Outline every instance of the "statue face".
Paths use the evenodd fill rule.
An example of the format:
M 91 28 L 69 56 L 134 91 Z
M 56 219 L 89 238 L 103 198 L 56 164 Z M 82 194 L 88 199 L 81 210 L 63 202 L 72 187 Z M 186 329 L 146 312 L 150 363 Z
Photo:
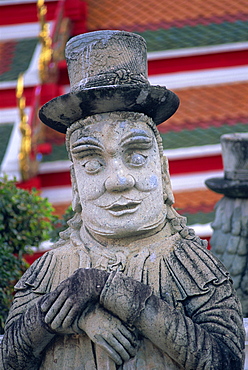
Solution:
M 120 238 L 138 235 L 152 230 L 159 226 L 164 220 L 163 208 L 164 210 L 162 184 L 161 165 L 158 147 L 155 137 L 150 127 L 143 122 L 134 122 L 127 120 L 120 122 L 112 122 L 106 113 L 106 120 L 99 123 L 94 123 L 73 132 L 70 139 L 70 148 L 74 165 L 77 186 L 82 207 L 82 218 L 85 226 L 93 233 L 111 238 Z

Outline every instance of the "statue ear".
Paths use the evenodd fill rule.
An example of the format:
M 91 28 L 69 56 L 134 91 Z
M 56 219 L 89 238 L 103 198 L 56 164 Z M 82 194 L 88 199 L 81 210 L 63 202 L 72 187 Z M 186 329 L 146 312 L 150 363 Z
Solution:
M 169 172 L 169 169 L 168 160 L 166 156 L 163 156 L 162 163 L 162 171 L 163 185 L 163 189 L 164 203 L 171 205 L 175 202 L 174 200 L 174 196 L 172 190 Z
M 72 208 L 74 212 L 78 212 L 78 213 L 82 211 L 82 208 L 79 196 L 76 179 L 75 174 L 74 166 L 72 164 L 70 170 L 71 175 L 72 191 Z

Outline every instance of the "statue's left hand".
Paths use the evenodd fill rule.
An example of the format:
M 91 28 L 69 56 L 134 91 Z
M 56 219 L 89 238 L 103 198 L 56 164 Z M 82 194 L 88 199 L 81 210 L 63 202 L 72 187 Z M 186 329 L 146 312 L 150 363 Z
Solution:
M 137 337 L 134 328 L 129 328 L 116 317 L 97 305 L 96 305 L 94 309 L 79 318 L 78 323 L 78 327 L 84 331 L 95 344 L 102 348 L 117 365 L 121 365 L 125 361 L 127 361 L 136 354 L 138 347 Z
M 45 323 L 50 329 L 56 333 L 70 334 L 76 330 L 73 326 L 75 319 L 79 317 L 88 306 L 97 302 L 105 283 L 108 278 L 109 274 L 105 271 L 94 269 L 86 269 L 80 268 L 74 272 L 71 276 L 59 284 L 59 286 L 53 291 L 47 294 L 42 298 L 40 306 L 41 310 L 43 313 Z

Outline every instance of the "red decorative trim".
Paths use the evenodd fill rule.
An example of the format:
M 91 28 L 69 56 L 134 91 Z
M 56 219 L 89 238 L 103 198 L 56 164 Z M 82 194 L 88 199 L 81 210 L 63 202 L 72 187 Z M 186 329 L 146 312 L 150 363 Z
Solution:
M 85 1 L 81 0 L 60 0 L 58 1 L 53 1 L 45 2 L 47 9 L 46 20 L 48 21 L 55 20 L 61 7 L 64 7 L 64 16 L 68 18 L 73 22 L 72 33 L 74 35 L 81 33 L 87 32 L 86 23 L 87 9 L 87 5 Z M 16 4 L 1 6 L 0 18 L 0 22 L 1 26 L 13 25 L 18 24 L 27 23 L 38 22 L 37 11 L 37 6 L 35 2 L 34 3 Z
M 37 11 L 37 6 L 35 2 L 33 3 L 18 4 L 14 4 L 3 6 L 1 6 L 0 18 L 0 22 L 1 26 L 11 25 L 18 24 L 34 22 L 38 22 Z M 46 20 L 49 21 L 53 20 L 55 16 L 55 12 L 57 7 L 58 1 L 53 1 L 49 2 L 46 2 L 47 10 Z
M 64 171 L 62 172 L 56 173 L 38 174 L 42 189 L 43 188 L 49 187 L 66 186 L 70 186 L 71 184 L 70 172 L 68 171 Z
M 197 70 L 217 68 L 231 67 L 235 66 L 246 65 L 248 62 L 248 50 L 241 50 L 237 51 L 222 52 L 210 54 L 190 56 L 181 57 L 173 58 L 167 58 L 156 60 L 152 60 L 148 61 L 148 75 L 166 74 L 167 73 L 180 72 Z
M 198 158 L 189 158 L 173 160 L 169 160 L 169 166 L 170 174 L 173 175 L 183 174 L 196 173 L 208 171 L 222 170 L 223 168 L 222 156 L 220 155 L 216 155 L 212 156 L 206 156 Z
M 67 69 L 67 65 L 65 60 L 58 62 L 58 80 L 61 85 L 69 85 L 70 82 L 69 81 L 68 73 Z
M 87 10 L 87 5 L 86 1 L 80 0 L 67 0 L 65 3 L 65 17 L 66 17 L 72 20 L 72 36 L 87 32 L 86 22 L 88 13 Z
M 43 252 L 36 252 L 32 254 L 28 255 L 24 255 L 23 257 L 28 264 L 31 265 L 35 260 L 39 258 L 45 253 L 47 252 L 45 251 L 41 251 Z
M 61 84 L 51 83 L 53 84 L 47 84 L 41 85 L 41 86 L 40 105 L 42 106 L 44 104 L 48 101 L 54 98 L 63 94 L 64 92 L 63 86 L 59 85 Z
M 37 146 L 37 152 L 43 155 L 47 155 L 51 153 L 52 151 L 52 147 L 50 143 L 45 143 L 47 142 L 40 144 Z
M 13 89 L 6 89 L 0 90 L 0 108 L 11 108 L 16 107 L 16 90 L 12 88 Z M 26 105 L 28 106 L 32 104 L 34 87 L 25 87 L 25 89 L 24 94 L 26 98 Z
M 34 188 L 38 190 L 42 189 L 41 188 L 41 182 L 39 177 L 37 176 L 25 181 L 23 181 L 16 184 L 17 187 L 26 190 L 32 190 Z
M 53 98 L 63 94 L 64 92 L 63 87 L 59 85 L 55 84 L 46 84 L 41 86 L 40 100 L 40 104 L 42 105 Z M 16 92 L 15 88 L 11 88 L 13 89 L 4 89 L 0 90 L 0 109 L 8 108 L 12 108 L 16 107 Z M 34 93 L 35 95 L 36 86 L 32 87 L 25 87 L 24 91 L 24 95 L 26 99 L 26 106 L 29 106 L 33 104 L 34 100 Z

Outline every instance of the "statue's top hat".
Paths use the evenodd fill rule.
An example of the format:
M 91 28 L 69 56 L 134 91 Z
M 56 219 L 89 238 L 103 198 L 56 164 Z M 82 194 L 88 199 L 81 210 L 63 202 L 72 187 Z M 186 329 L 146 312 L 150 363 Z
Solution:
M 179 103 L 178 97 L 172 92 L 161 86 L 151 86 L 148 81 L 147 74 L 147 63 L 146 42 L 142 37 L 136 34 L 123 31 L 115 31 L 103 30 L 79 35 L 69 40 L 66 47 L 66 57 L 71 88 L 69 93 L 55 98 L 45 104 L 41 109 L 39 115 L 41 120 L 47 125 L 60 132 L 65 133 L 67 128 L 74 122 L 82 118 L 99 113 L 118 111 L 130 111 L 143 113 L 151 117 L 157 125 L 169 118 L 177 110 Z
M 229 197 L 242 198 L 248 198 L 248 133 L 236 133 L 223 135 L 221 137 L 222 154 L 224 167 L 224 178 L 211 178 L 206 181 L 206 185 L 212 190 L 218 193 L 224 194 Z

